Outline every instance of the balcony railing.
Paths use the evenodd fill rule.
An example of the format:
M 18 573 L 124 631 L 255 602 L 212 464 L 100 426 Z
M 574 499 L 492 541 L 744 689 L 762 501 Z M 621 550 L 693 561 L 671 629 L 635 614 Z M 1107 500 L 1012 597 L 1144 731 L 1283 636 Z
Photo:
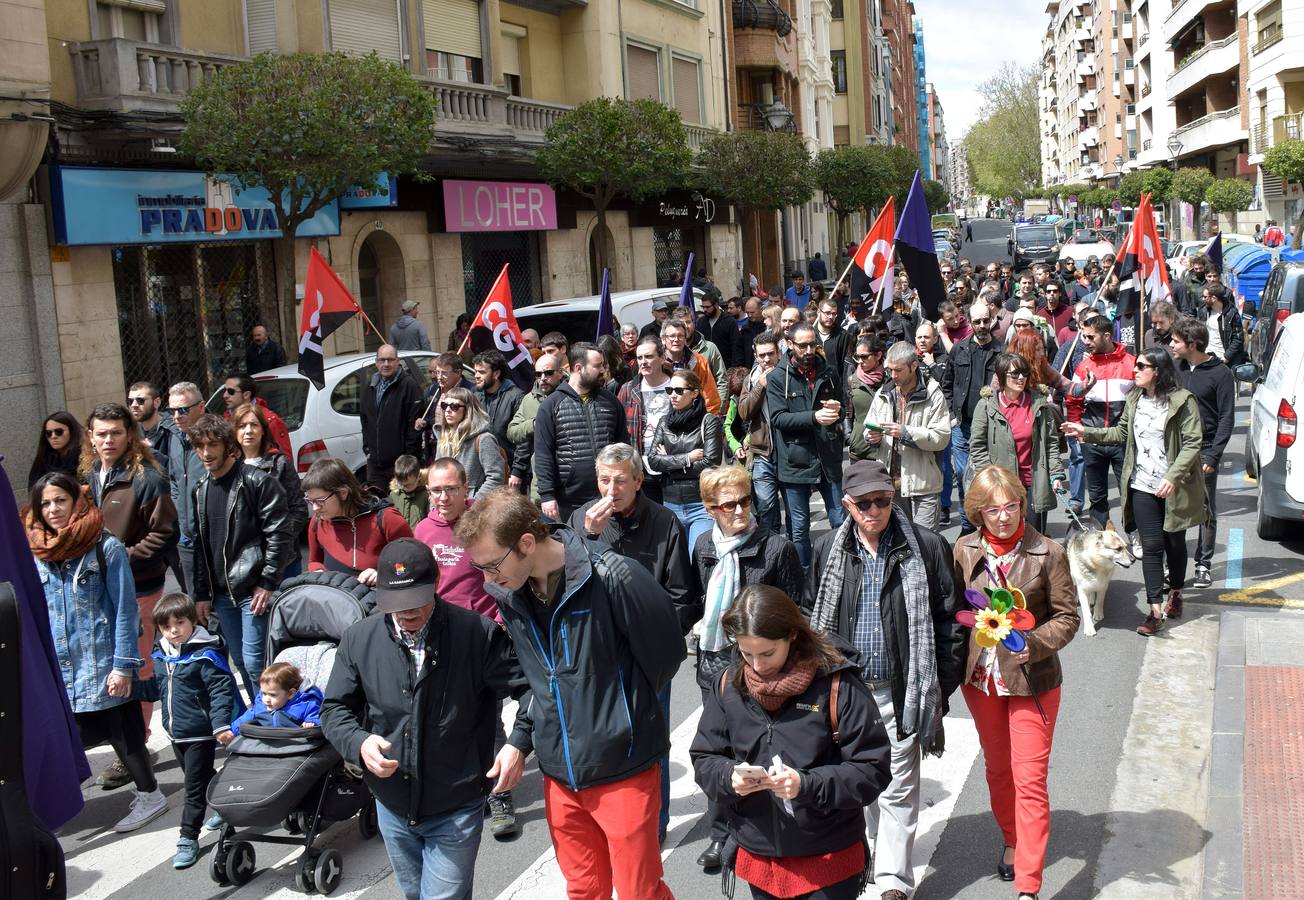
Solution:
M 510 95 L 506 90 L 483 84 L 433 79 L 427 82 L 437 101 L 436 134 L 504 135 L 531 143 L 542 141 L 547 128 L 571 107 L 567 105 Z
M 1189 54 L 1176 64 L 1169 77 L 1170 81 L 1173 76 L 1208 53 L 1229 45 L 1237 41 L 1237 35 L 1234 33 L 1222 39 L 1209 42 Z
M 184 96 L 223 67 L 241 61 L 242 57 L 190 50 L 122 38 L 108 38 L 69 44 L 78 105 L 84 109 L 109 110 L 175 112 Z
M 773 0 L 733 0 L 732 7 L 734 27 L 774 30 L 780 37 L 786 36 L 792 31 L 793 23 L 791 17 Z
M 1273 124 L 1272 146 L 1286 140 L 1299 140 L 1304 138 L 1304 113 L 1297 113 L 1275 118 Z
M 719 133 L 717 130 L 704 126 L 699 125 L 685 124 L 685 129 L 687 133 L 687 141 L 689 148 L 695 152 L 700 151 L 704 143 L 711 137 Z
M 1252 53 L 1257 54 L 1282 40 L 1284 36 L 1284 30 L 1281 22 L 1272 24 L 1260 29 L 1258 35 L 1259 39 L 1254 45 L 1252 49 Z

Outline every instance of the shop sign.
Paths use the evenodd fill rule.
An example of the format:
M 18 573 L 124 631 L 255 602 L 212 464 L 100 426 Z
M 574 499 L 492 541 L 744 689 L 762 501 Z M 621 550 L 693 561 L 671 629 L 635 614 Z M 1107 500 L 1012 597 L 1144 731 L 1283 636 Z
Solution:
M 354 186 L 339 198 L 340 208 L 344 210 L 387 208 L 396 207 L 398 202 L 398 185 L 397 178 L 388 172 L 382 172 L 377 176 L 374 184 L 369 186 Z
M 649 201 L 634 207 L 631 212 L 631 224 L 637 227 L 683 227 L 708 225 L 715 221 L 720 207 L 716 200 L 696 190 L 676 190 L 668 193 L 654 201 Z
M 52 167 L 50 171 L 51 201 L 55 243 L 69 245 L 156 244 L 280 238 L 281 234 L 274 206 L 264 188 L 237 189 L 230 181 L 207 178 L 202 172 L 71 167 Z M 298 227 L 297 234 L 300 238 L 339 235 L 339 206 L 332 202 Z
M 447 232 L 482 232 L 556 230 L 557 224 L 556 195 L 551 186 L 542 183 L 457 180 L 443 180 L 445 227 Z

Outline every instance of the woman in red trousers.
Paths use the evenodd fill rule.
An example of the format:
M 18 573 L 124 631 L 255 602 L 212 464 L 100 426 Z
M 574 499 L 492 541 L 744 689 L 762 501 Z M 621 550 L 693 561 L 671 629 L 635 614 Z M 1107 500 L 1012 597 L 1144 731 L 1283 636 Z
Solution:
M 1060 703 L 1061 667 L 1056 653 L 1072 639 L 1080 624 L 1076 596 L 1065 551 L 1025 523 L 1026 492 L 1017 474 L 998 466 L 989 466 L 978 472 L 965 496 L 965 513 L 979 530 L 958 539 L 954 549 L 955 579 L 973 592 L 965 595 L 977 607 L 988 601 L 983 589 L 1005 589 L 1017 598 L 1020 591 L 1026 615 L 1016 609 L 996 617 L 979 613 L 970 634 L 966 680 L 961 689 L 976 725 L 983 751 L 992 810 L 1005 840 L 996 871 L 1002 880 L 1014 882 L 1019 900 L 1037 900 L 1050 828 L 1050 805 L 1046 779 L 1054 729 Z

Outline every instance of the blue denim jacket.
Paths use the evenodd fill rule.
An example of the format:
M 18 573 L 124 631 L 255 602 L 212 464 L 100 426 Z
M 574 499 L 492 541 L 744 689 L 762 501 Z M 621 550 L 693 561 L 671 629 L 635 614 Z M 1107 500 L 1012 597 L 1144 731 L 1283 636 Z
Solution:
M 139 624 L 135 585 L 125 548 L 118 539 L 106 531 L 101 539 L 105 573 L 94 547 L 81 557 L 60 562 L 36 560 L 46 599 L 54 645 L 66 690 L 74 713 L 99 711 L 126 702 L 130 699 L 109 697 L 105 684 L 107 677 L 115 671 L 128 674 L 142 665 L 137 643 Z

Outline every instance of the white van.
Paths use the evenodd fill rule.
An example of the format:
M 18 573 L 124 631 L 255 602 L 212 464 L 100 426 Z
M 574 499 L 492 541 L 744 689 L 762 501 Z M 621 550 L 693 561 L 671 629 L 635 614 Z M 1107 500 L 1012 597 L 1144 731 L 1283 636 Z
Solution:
M 1265 358 L 1262 370 L 1258 363 L 1245 363 L 1234 370 L 1238 379 L 1255 385 L 1251 406 L 1251 419 L 1247 436 L 1246 471 L 1258 480 L 1256 532 L 1260 538 L 1281 540 L 1290 524 L 1304 522 L 1304 443 L 1298 436 L 1298 414 L 1304 401 L 1304 313 L 1295 313 L 1286 318 Z

